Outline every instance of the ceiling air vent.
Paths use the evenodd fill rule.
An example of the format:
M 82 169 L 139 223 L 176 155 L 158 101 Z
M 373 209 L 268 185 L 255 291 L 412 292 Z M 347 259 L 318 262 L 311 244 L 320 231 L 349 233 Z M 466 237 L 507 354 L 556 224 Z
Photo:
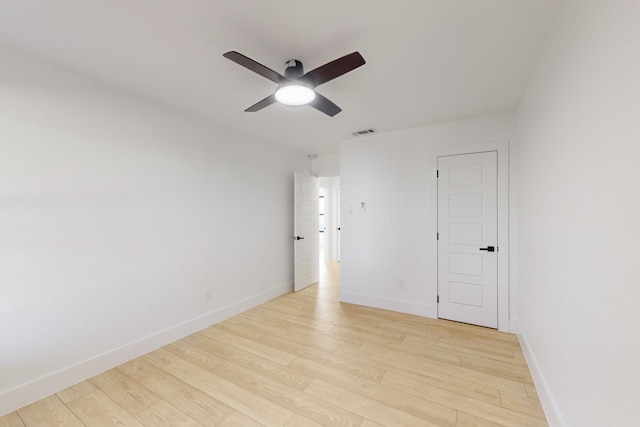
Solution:
M 358 136 L 371 134 L 376 132 L 376 130 L 372 128 L 371 129 L 367 129 L 356 131 L 351 134 L 354 136 Z

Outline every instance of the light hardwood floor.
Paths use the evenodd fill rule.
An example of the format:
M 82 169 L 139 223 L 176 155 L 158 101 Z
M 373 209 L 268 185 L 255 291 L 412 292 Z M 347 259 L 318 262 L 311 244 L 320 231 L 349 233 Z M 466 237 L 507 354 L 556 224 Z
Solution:
M 346 304 L 338 302 L 339 268 L 338 263 L 325 263 L 320 283 L 296 294 L 290 293 L 83 382 L 1 418 L 0 427 L 85 426 L 90 427 L 113 426 L 360 426 L 364 427 L 385 426 L 517 426 L 534 427 L 547 425 L 530 375 L 516 336 L 483 328 Z

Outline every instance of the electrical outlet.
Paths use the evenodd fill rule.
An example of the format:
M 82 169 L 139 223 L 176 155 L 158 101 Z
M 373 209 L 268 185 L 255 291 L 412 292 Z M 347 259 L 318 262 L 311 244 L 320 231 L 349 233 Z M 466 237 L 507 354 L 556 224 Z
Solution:
M 406 289 L 406 284 L 405 280 L 400 280 L 399 284 L 399 288 L 402 290 Z
M 205 294 L 204 299 L 206 300 L 210 300 L 212 296 L 212 289 L 210 288 L 205 290 Z

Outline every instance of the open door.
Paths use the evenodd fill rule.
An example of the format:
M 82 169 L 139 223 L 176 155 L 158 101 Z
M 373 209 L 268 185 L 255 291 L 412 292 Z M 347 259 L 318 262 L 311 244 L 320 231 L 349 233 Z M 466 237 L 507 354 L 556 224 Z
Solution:
M 294 244 L 294 292 L 299 291 L 319 281 L 319 246 L 318 242 L 319 218 L 319 191 L 318 178 L 306 174 L 296 172 L 294 176 L 294 234 L 293 238 Z

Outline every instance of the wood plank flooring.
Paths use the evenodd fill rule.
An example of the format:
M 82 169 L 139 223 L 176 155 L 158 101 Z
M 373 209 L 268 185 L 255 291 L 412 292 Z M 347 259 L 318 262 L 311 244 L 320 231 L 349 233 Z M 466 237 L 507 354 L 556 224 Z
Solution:
M 320 283 L 295 294 L 288 294 L 113 369 L 0 418 L 0 427 L 87 426 L 164 426 L 362 426 L 441 426 L 464 427 L 515 426 L 535 427 L 547 424 L 516 336 L 483 328 L 346 304 L 338 302 L 339 264 L 325 262 Z

